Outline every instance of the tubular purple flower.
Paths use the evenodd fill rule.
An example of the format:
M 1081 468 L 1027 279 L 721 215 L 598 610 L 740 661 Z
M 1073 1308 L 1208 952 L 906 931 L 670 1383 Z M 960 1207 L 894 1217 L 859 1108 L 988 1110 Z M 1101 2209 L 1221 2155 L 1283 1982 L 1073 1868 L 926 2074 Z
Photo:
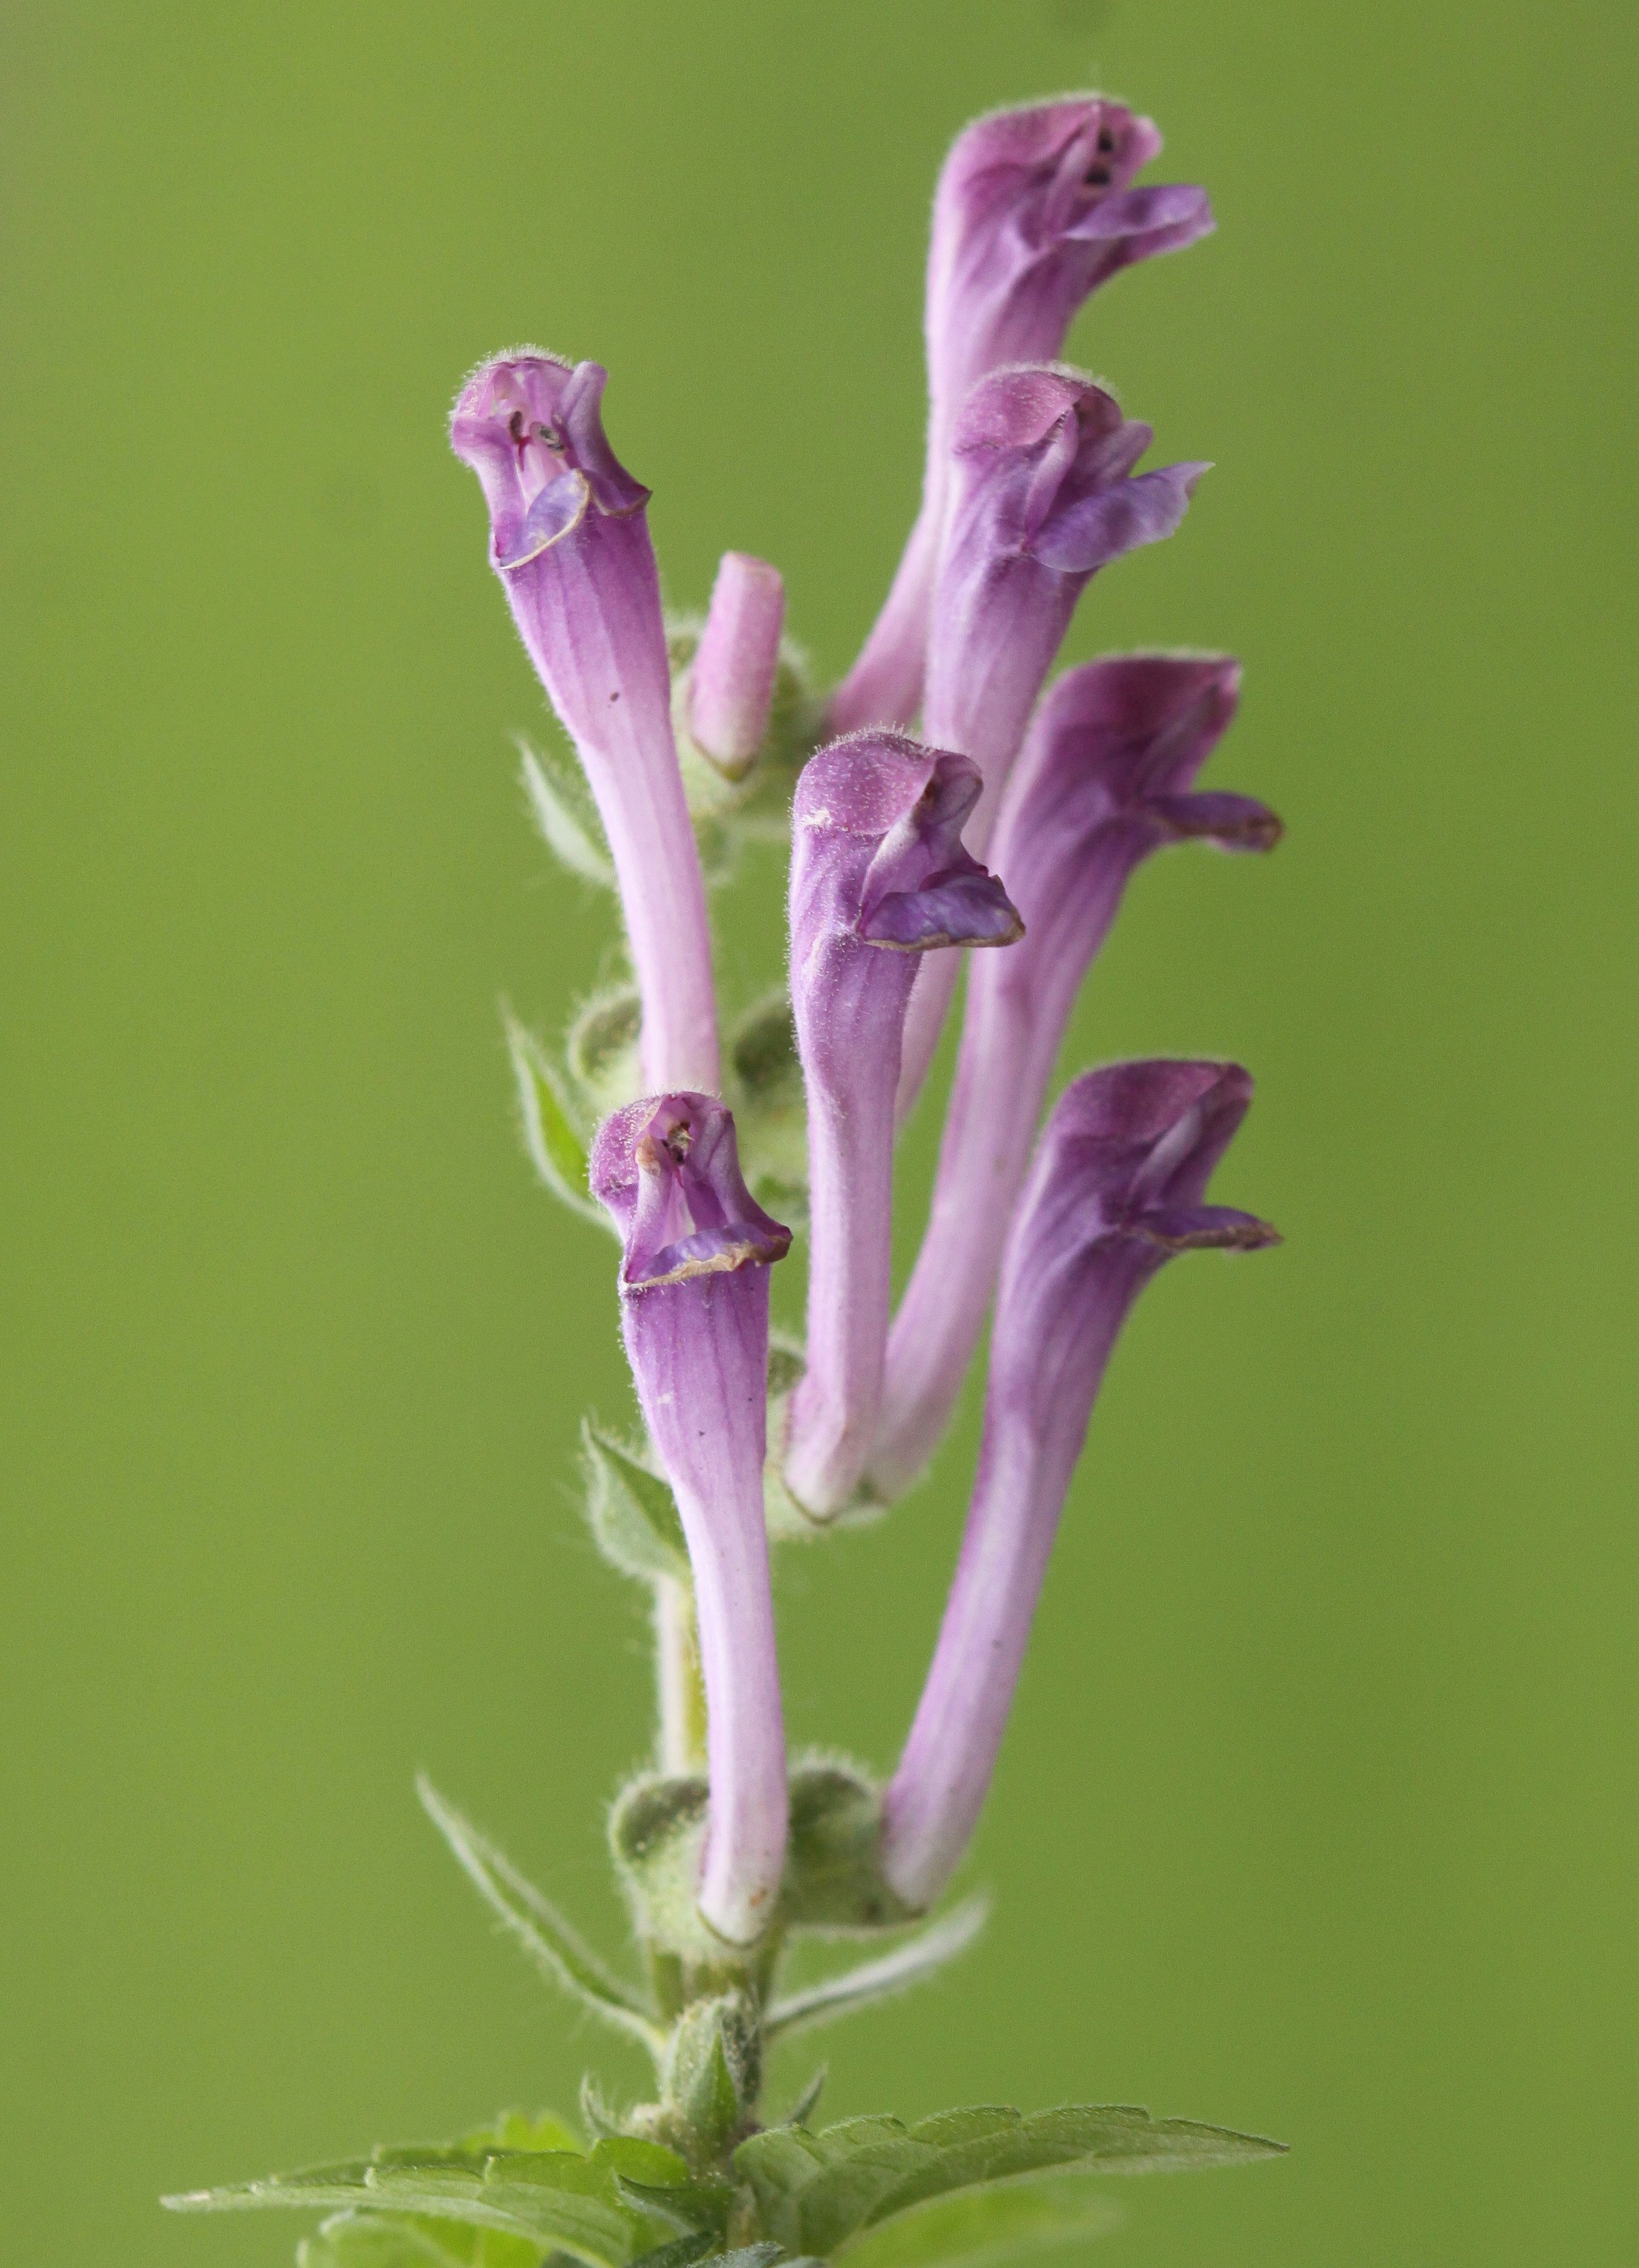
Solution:
M 1020 935 L 1019 917 L 1001 886 L 962 847 L 962 828 L 980 792 L 979 774 L 968 760 L 893 734 L 865 732 L 828 745 L 806 764 L 795 791 L 790 892 L 790 991 L 808 1100 L 812 1231 L 807 1370 L 794 1396 L 785 1477 L 797 1501 L 816 1518 L 830 1516 L 853 1496 L 875 1439 L 890 1308 L 893 1102 L 906 1006 L 922 953 L 953 945 L 1008 945 Z
M 750 555 L 728 551 L 720 562 L 705 624 L 690 673 L 689 721 L 695 744 L 730 778 L 738 778 L 750 766 L 765 736 L 775 684 L 785 602 L 783 578 L 777 569 Z
M 983 855 L 1029 718 L 1082 591 L 1093 574 L 1123 554 L 1173 533 L 1207 465 L 1191 461 L 1136 475 L 1134 468 L 1154 438 L 1147 423 L 1124 419 L 1115 399 L 1082 373 L 1059 365 L 1033 365 L 998 372 L 975 387 L 962 410 L 953 441 L 954 486 L 928 653 L 926 717 L 928 736 L 974 758 L 985 783 L 968 834 L 976 855 Z M 937 1043 L 954 985 L 955 969 L 930 968 L 918 987 L 907 1022 L 898 1108 L 901 1119 L 914 1102 Z
M 769 1330 L 769 1265 L 785 1256 L 791 1234 L 751 1200 L 740 1172 L 733 1119 L 724 1106 L 699 1093 L 645 1098 L 610 1116 L 598 1131 L 588 1167 L 592 1189 L 611 1214 L 625 1244 L 620 1276 L 623 1332 L 644 1417 L 677 1502 L 692 1567 L 706 1709 L 710 1814 L 698 1904 L 710 1926 L 732 1944 L 754 1942 L 772 1914 L 784 1867 L 787 1809 L 785 1748 L 763 1497 Z
M 452 446 L 478 476 L 491 512 L 491 563 L 503 581 L 517 627 L 560 720 L 574 742 L 603 824 L 618 882 L 642 1008 L 641 1060 L 645 1079 L 654 1087 L 716 1088 L 719 1057 L 705 890 L 671 727 L 669 674 L 657 569 L 645 512 L 649 492 L 621 467 L 603 434 L 600 405 L 607 372 L 591 361 L 575 365 L 526 348 L 483 365 L 461 390 L 451 423 Z
M 1044 1132 L 1003 1262 L 978 1477 L 949 1600 L 912 1729 L 884 1800 L 883 1869 L 906 1902 L 923 1907 L 937 1896 L 968 1844 L 994 1767 L 1054 1534 L 1100 1381 L 1124 1319 L 1143 1286 L 1176 1252 L 1200 1248 L 1256 1248 L 1280 1240 L 1255 1216 L 1201 1203 L 1211 1174 L 1248 1108 L 1252 1081 L 1239 1066 L 1211 1062 L 1140 1061 L 1106 1067 L 1077 1079 L 1060 1098 Z
M 930 404 L 923 502 L 889 598 L 858 661 L 832 701 L 832 722 L 839 732 L 871 722 L 906 723 L 920 704 L 931 608 L 945 519 L 950 440 L 957 414 L 973 384 L 1004 364 L 1049 361 L 1061 353 L 1071 320 L 1089 294 L 1123 267 L 1193 242 L 1214 226 L 1207 192 L 1193 187 L 1131 187 L 1133 177 L 1163 147 L 1154 123 L 1107 98 L 1089 94 L 989 114 L 964 129 L 944 163 L 936 193 L 927 281 L 926 323 Z
M 1241 671 L 1231 658 L 1142 655 L 1107 658 L 1065 674 L 1040 705 L 1002 800 L 993 850 L 1025 924 L 1025 939 L 1008 955 L 978 964 L 970 975 L 956 1080 L 944 1130 L 928 1228 L 890 1334 L 878 1440 L 868 1470 L 875 1493 L 897 1495 L 927 1462 L 945 1428 L 981 1330 L 1051 1074 L 1080 985 L 1115 918 L 1129 877 L 1158 848 L 1192 838 L 1232 851 L 1268 850 L 1280 839 L 1281 823 L 1263 804 L 1233 794 L 1190 792 L 1194 778 L 1236 714 Z

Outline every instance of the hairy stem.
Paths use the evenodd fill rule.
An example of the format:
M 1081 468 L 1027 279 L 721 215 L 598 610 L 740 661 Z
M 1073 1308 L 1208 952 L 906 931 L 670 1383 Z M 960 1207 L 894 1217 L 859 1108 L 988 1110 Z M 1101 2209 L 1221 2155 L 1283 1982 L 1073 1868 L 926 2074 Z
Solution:
M 658 1764 L 661 1771 L 674 1777 L 703 1773 L 706 1767 L 706 1712 L 692 1588 L 681 1581 L 661 1580 L 655 1590 L 655 1630 L 657 1685 L 660 1713 Z

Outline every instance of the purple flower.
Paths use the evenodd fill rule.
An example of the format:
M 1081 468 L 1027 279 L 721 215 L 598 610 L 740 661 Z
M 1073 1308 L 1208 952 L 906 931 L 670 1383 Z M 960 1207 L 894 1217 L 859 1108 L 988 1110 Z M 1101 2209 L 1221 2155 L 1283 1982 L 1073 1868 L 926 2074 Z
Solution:
M 807 1371 L 794 1395 L 785 1477 L 798 1502 L 816 1518 L 831 1515 L 853 1496 L 875 1438 L 889 1314 L 893 1104 L 906 1008 L 923 952 L 957 944 L 1008 945 L 1021 933 L 1017 915 L 1000 885 L 962 848 L 961 831 L 980 791 L 978 772 L 967 760 L 887 733 L 861 733 L 823 747 L 806 765 L 795 790 L 790 894 L 790 977 L 795 1026 L 808 1096 L 812 1236 Z
M 785 601 L 783 578 L 774 567 L 749 555 L 728 551 L 720 561 L 705 628 L 690 671 L 689 725 L 696 745 L 730 778 L 741 777 L 757 755 L 767 731 L 777 671 Z
M 878 1494 L 896 1495 L 927 1462 L 945 1427 L 980 1332 L 1049 1079 L 1079 988 L 1117 913 L 1129 877 L 1154 851 L 1170 843 L 1202 838 L 1227 850 L 1267 850 L 1280 839 L 1280 823 L 1264 805 L 1235 794 L 1189 792 L 1195 777 L 1235 715 L 1241 672 L 1230 658 L 1153 655 L 1109 658 L 1066 673 L 1039 707 L 1001 803 L 993 853 L 1025 921 L 1025 939 L 1008 955 L 978 964 L 970 974 L 961 1046 L 927 1231 L 890 1335 L 879 1434 L 869 1472 Z
M 602 821 L 618 882 L 642 1007 L 641 1059 L 645 1080 L 654 1087 L 716 1088 L 720 1075 L 705 895 L 671 727 L 669 674 L 656 565 L 644 510 L 650 492 L 624 471 L 606 441 L 600 416 L 605 371 L 524 350 L 482 365 L 463 388 L 451 422 L 454 451 L 477 474 L 491 510 L 492 556 L 525 645 L 578 752 Z
M 1154 123 L 1105 99 L 1090 95 L 993 114 L 974 122 L 957 137 L 942 170 L 935 199 L 926 318 L 930 403 L 923 504 L 885 607 L 852 673 L 833 700 L 832 721 L 839 731 L 871 722 L 908 722 L 920 704 L 929 620 L 945 516 L 949 442 L 957 414 L 973 384 L 1004 364 L 1052 360 L 1061 352 L 1070 322 L 1085 298 L 1120 268 L 1194 241 L 1214 225 L 1206 192 L 1195 187 L 1130 188 L 1133 176 L 1163 146 Z
M 594 1143 L 588 1179 L 624 1239 L 620 1279 L 624 1336 L 645 1419 L 677 1502 L 693 1572 L 707 1719 L 710 1822 L 698 1903 L 710 1926 L 734 1944 L 753 1942 L 771 1918 L 783 1871 L 786 1829 L 786 1758 L 763 1496 L 769 1333 L 769 1265 L 786 1255 L 791 1234 L 752 1202 L 740 1173 L 733 1119 L 725 1107 L 702 1094 L 678 1093 L 640 1100 L 607 1119 Z
M 978 1476 L 952 1589 L 914 1724 L 884 1801 L 883 1867 L 890 1882 L 907 1902 L 923 1907 L 937 1896 L 968 1843 L 993 1769 L 1059 1513 L 1105 1366 L 1124 1319 L 1142 1287 L 1176 1252 L 1200 1248 L 1256 1248 L 1279 1241 L 1255 1216 L 1201 1203 L 1211 1174 L 1246 1112 L 1252 1082 L 1238 1066 L 1210 1062 L 1139 1061 L 1107 1067 L 1080 1077 L 1059 1099 L 1044 1132 L 1003 1261 Z
M 1148 424 L 1124 419 L 1115 399 L 1080 372 L 1056 366 L 1022 366 L 997 372 L 974 387 L 956 425 L 950 512 L 934 605 L 925 711 L 928 737 L 973 757 L 986 784 L 969 832 L 975 855 L 982 854 L 1030 716 L 1087 581 L 1122 553 L 1171 534 L 1206 465 L 1191 461 L 1139 475 L 1133 469 L 1154 438 Z M 955 970 L 930 969 L 918 990 L 907 1026 L 898 1108 L 903 1118 L 918 1094 L 937 1042 L 954 984 Z

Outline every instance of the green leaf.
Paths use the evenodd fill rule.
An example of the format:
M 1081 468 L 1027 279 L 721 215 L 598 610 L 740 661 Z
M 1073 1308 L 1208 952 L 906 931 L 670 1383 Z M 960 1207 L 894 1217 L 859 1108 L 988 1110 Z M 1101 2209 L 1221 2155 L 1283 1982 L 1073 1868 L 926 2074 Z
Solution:
M 657 2186 L 630 2176 L 620 2177 L 621 2192 L 646 2208 L 686 2225 L 690 2236 L 707 2235 L 713 2242 L 721 2242 L 736 2193 L 735 2186 L 720 2175 L 692 2176 L 686 2181 Z
M 486 2165 L 483 2197 L 506 2212 L 514 2224 L 583 2257 L 624 2263 L 676 2231 L 680 2215 L 657 2214 L 623 2196 L 619 2175 L 622 2165 L 642 2166 L 658 2189 L 664 2183 L 663 2162 L 686 2178 L 683 2161 L 656 2146 L 622 2139 L 600 2143 L 588 2156 L 569 2154 L 496 2154 Z
M 538 751 L 520 736 L 516 742 L 521 758 L 521 777 L 532 815 L 543 839 L 563 865 L 589 881 L 611 889 L 616 886 L 616 873 L 594 804 L 580 770 L 553 753 Z
M 590 1195 L 587 1182 L 587 1153 L 573 1123 L 564 1083 L 542 1043 L 509 1013 L 504 1011 L 505 1029 L 516 1082 L 521 1123 L 527 1151 L 541 1181 L 561 1202 L 580 1216 L 612 1230 L 613 1225 L 603 1208 Z
M 621 2173 L 639 2173 L 656 2188 L 688 2179 L 688 2169 L 676 2154 L 643 2142 L 623 2140 L 583 2152 L 503 2150 L 484 2154 L 439 2146 L 382 2149 L 368 2161 L 351 2161 L 284 2176 L 164 2200 L 175 2210 L 339 2206 L 351 2214 L 382 2213 L 402 2236 L 405 2228 L 434 2242 L 414 2221 L 450 2222 L 529 2242 L 536 2250 L 564 2250 L 596 2268 L 621 2268 L 668 2235 L 680 2216 L 661 2214 L 621 2195 Z M 485 2264 L 486 2247 L 478 2243 L 466 2257 Z M 513 2268 L 504 2247 L 495 2257 L 494 2268 Z M 464 2257 L 457 2243 L 445 2248 L 454 2261 Z M 368 2263 L 368 2268 L 388 2268 L 390 2256 Z
M 717 2239 L 710 2229 L 702 2229 L 690 2232 L 653 2250 L 631 2264 L 631 2268 L 691 2268 L 691 2264 L 711 2250 Z
M 583 2125 L 594 2139 L 612 2138 L 623 2131 L 623 2120 L 607 2102 L 594 2074 L 583 2073 L 580 2091 L 580 2107 Z
M 1237 2162 L 1280 2154 L 1282 2145 L 1184 2121 L 1152 2121 L 1145 2111 L 1126 2107 L 1075 2106 L 1025 2116 L 1013 2109 L 984 2106 L 938 2115 L 909 2128 L 891 2117 L 854 2120 L 813 2133 L 800 2128 L 779 2128 L 752 2137 L 734 2154 L 735 2171 L 754 2189 L 764 2228 L 789 2249 L 830 2255 L 858 2230 L 919 2202 L 955 2190 L 1072 2163 L 1105 2173 L 1156 2171 Z
M 762 2041 L 754 2003 L 744 1992 L 732 1992 L 695 2001 L 685 2012 L 673 2035 L 664 2074 L 664 2101 L 686 2131 L 698 2137 L 703 2149 L 713 2157 L 728 2140 L 754 2103 L 760 2088 Z
M 476 2259 L 478 2232 L 454 2223 L 441 2224 L 347 2212 L 326 2220 L 316 2235 L 303 2241 L 297 2249 L 297 2268 L 470 2268 Z M 498 2244 L 513 2246 L 519 2268 L 539 2268 L 539 2250 L 526 2241 L 497 2236 Z
M 685 2009 L 673 2033 L 664 2083 L 667 2101 L 683 2114 L 686 2125 L 700 2133 L 728 2132 L 751 2113 L 762 2089 L 763 2037 L 757 1999 L 751 1992 L 738 1988 L 695 2000 Z
M 887 1954 L 772 2001 L 764 2014 L 764 2031 L 770 2039 L 806 2026 L 829 2021 L 925 1981 L 968 1948 L 981 1931 L 988 1912 L 988 1901 L 981 1895 L 970 1899 L 947 1915 L 920 1929 Z
M 686 1543 L 674 1495 L 666 1481 L 646 1467 L 631 1450 L 587 1420 L 582 1420 L 582 1440 L 586 1461 L 587 1518 L 601 1552 L 618 1569 L 639 1580 L 690 1582 L 690 1572 Z
M 735 2172 L 754 2190 L 763 2228 L 790 2250 L 827 2254 L 868 2220 L 879 2202 L 934 2154 L 911 2145 L 902 2123 L 893 2118 L 862 2118 L 813 2133 L 794 2126 L 768 2130 L 741 2145 L 733 2159 Z
M 463 2232 L 471 2235 L 470 2268 L 542 2268 L 543 2261 L 560 2262 L 572 2257 L 554 2250 L 543 2253 L 543 2247 L 534 2240 L 516 2237 L 489 2228 Z M 448 2224 L 453 2231 L 458 2225 Z
M 1100 2235 L 1119 2224 L 1120 2212 L 1084 2169 L 1025 2175 L 928 2199 L 885 2219 L 844 2243 L 832 2258 L 850 2268 L 943 2268 L 946 2263 L 977 2268 L 983 2263 L 1007 2263 L 1023 2253 Z
M 601 2018 L 643 2043 L 658 2059 L 664 2050 L 665 2037 L 639 1993 L 605 1965 L 548 1900 L 513 1867 L 501 1852 L 452 1808 L 423 1774 L 417 1782 L 420 1800 L 471 1881 L 507 1929 L 543 1974 L 576 1997 Z
M 664 2145 L 637 2137 L 622 2135 L 600 2140 L 588 2154 L 588 2162 L 602 2176 L 623 2182 L 639 2182 L 654 2187 L 682 2190 L 692 2178 L 687 2161 L 676 2152 Z
M 316 2236 L 303 2240 L 296 2252 L 297 2268 L 542 2268 L 544 2250 L 538 2241 L 451 2220 L 417 2220 L 365 2212 L 336 2215 L 323 2224 Z
M 516 2110 L 502 2112 L 494 2121 L 463 2136 L 457 2146 L 466 2153 L 503 2148 L 536 2152 L 581 2152 L 582 2143 L 572 2127 L 557 2114 L 545 2110 L 532 2114 Z

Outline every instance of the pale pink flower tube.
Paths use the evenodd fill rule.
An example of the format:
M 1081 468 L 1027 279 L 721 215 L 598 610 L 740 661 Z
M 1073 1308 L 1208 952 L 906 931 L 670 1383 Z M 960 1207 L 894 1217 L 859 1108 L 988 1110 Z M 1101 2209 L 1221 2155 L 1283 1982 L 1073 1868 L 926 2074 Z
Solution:
M 815 1518 L 830 1517 L 853 1496 L 875 1436 L 890 1309 L 893 1109 L 904 1018 L 919 965 L 930 951 L 958 945 L 1008 945 L 1020 934 L 1018 917 L 1003 888 L 963 848 L 961 831 L 980 789 L 977 769 L 963 758 L 890 733 L 865 732 L 828 745 L 806 764 L 794 795 L 790 890 L 790 986 L 808 1103 L 811 1241 L 806 1373 L 794 1395 L 784 1473 L 794 1498 Z
M 645 509 L 650 493 L 618 463 L 602 431 L 600 404 L 607 373 L 595 363 L 569 364 L 529 349 L 484 364 L 464 387 L 452 418 L 452 446 L 479 478 L 491 510 L 492 563 L 504 585 L 517 627 L 560 720 L 574 743 L 601 817 L 618 883 L 642 1011 L 641 1066 L 649 1086 L 714 1091 L 719 1084 L 719 1053 L 705 887 L 672 732 L 669 672 L 658 576 Z
M 943 1432 L 978 1343 L 1052 1069 L 1082 983 L 1116 917 L 1130 877 L 1156 850 L 1192 839 L 1232 851 L 1267 850 L 1280 838 L 1280 822 L 1264 805 L 1237 794 L 1192 792 L 1195 777 L 1234 717 L 1241 672 L 1229 657 L 1141 654 L 1107 658 L 1065 674 L 1040 705 L 1003 797 L 992 851 L 1025 923 L 1025 938 L 1008 954 L 977 962 L 970 973 L 958 1059 L 927 1233 L 890 1330 L 877 1444 L 868 1469 L 877 1495 L 897 1495 L 927 1462 Z
M 707 1922 L 731 1944 L 754 1942 L 772 1916 L 784 1867 L 787 1811 L 786 1753 L 763 1496 L 769 1337 L 769 1266 L 786 1253 L 791 1233 L 754 1204 L 740 1173 L 733 1119 L 724 1106 L 700 1094 L 676 1093 L 642 1100 L 613 1115 L 599 1130 L 590 1160 L 589 1181 L 624 1240 L 620 1280 L 623 1334 L 643 1414 L 677 1503 L 692 1570 L 707 1722 L 710 1820 L 698 1904 Z
M 1210 1175 L 1248 1108 L 1252 1081 L 1237 1065 L 1210 1062 L 1139 1061 L 1089 1071 L 1066 1089 L 1045 1127 L 1003 1261 L 978 1470 L 957 1566 L 929 1674 L 901 1760 L 884 1798 L 883 1867 L 890 1884 L 911 1904 L 925 1907 L 938 1896 L 969 1843 L 993 1771 L 1062 1506 L 1104 1370 L 1125 1318 L 1143 1286 L 1176 1252 L 1201 1248 L 1253 1249 L 1279 1241 L 1255 1216 L 1201 1203 Z

